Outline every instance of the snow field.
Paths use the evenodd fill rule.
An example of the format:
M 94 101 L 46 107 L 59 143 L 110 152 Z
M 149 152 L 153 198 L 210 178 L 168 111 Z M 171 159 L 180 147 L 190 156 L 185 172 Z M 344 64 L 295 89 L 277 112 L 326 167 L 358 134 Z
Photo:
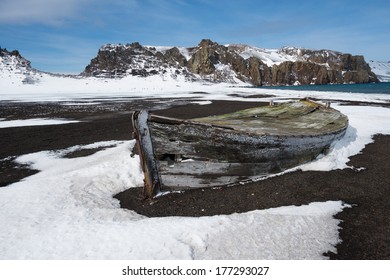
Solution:
M 67 151 L 44 151 L 19 157 L 18 162 L 31 164 L 31 167 L 42 171 L 8 187 L 0 189 L 1 224 L 0 237 L 0 259 L 323 259 L 322 252 L 335 251 L 334 246 L 340 241 L 338 237 L 338 222 L 331 217 L 345 207 L 341 201 L 317 203 L 298 207 L 293 206 L 264 210 L 252 211 L 247 213 L 196 218 L 184 217 L 147 218 L 130 211 L 119 208 L 119 202 L 111 196 L 130 187 L 140 185 L 143 178 L 139 166 L 139 159 L 128 156 L 135 141 L 126 141 L 87 157 L 67 159 L 60 156 Z M 93 146 L 113 146 L 113 141 L 94 144 Z

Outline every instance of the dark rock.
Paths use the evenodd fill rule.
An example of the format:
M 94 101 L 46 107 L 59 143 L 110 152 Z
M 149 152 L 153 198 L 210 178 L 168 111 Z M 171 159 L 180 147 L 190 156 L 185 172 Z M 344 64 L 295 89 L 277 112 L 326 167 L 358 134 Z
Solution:
M 217 44 L 208 39 L 203 39 L 200 43 L 198 48 L 191 58 L 188 62 L 188 67 L 190 71 L 196 74 L 205 75 L 212 74 L 215 70 L 215 64 L 220 63 L 220 55 L 223 55 L 226 51 L 227 48 L 223 46 Z
M 272 84 L 277 85 L 291 85 L 296 83 L 304 85 L 311 84 L 348 83 L 362 83 L 379 82 L 376 76 L 371 70 L 369 66 L 365 61 L 363 56 L 353 56 L 350 54 L 345 54 L 338 52 L 323 50 L 316 51 L 310 50 L 285 48 L 280 51 L 290 55 L 294 55 L 298 57 L 298 61 L 288 61 L 272 67 Z
M 182 55 L 177 47 L 174 47 L 166 51 L 162 58 L 163 58 L 169 63 L 172 65 L 176 65 L 176 64 L 182 67 L 186 66 L 187 62 L 186 58 Z
M 343 78 L 344 83 L 362 83 L 379 82 L 379 81 L 375 74 L 371 70 L 369 66 L 365 61 L 363 56 L 353 56 L 349 54 L 343 54 L 342 57 L 342 62 L 343 70 L 346 71 Z

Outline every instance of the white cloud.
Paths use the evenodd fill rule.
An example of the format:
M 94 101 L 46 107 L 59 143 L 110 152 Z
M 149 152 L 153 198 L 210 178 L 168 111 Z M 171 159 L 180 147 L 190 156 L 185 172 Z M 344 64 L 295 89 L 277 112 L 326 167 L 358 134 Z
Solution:
M 0 3 L 0 22 L 9 23 L 20 23 L 24 24 L 31 23 L 36 23 L 57 24 L 78 14 L 81 6 L 91 0 L 15 0 L 2 0 Z

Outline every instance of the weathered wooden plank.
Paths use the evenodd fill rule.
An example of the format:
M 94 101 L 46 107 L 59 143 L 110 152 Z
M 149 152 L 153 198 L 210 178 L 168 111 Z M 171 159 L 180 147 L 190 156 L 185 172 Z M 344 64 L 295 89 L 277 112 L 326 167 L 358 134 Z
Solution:
M 276 164 L 271 162 L 253 163 L 236 163 L 238 162 L 231 163 L 203 161 L 198 161 L 193 160 L 189 161 L 185 161 L 179 162 L 169 163 L 165 161 L 159 161 L 158 166 L 161 174 L 174 174 L 178 175 L 183 174 L 187 174 L 201 176 L 245 176 L 262 175 L 268 173 L 269 170 L 273 168 L 272 164 L 277 168 Z
M 137 140 L 137 146 L 140 157 L 141 165 L 144 175 L 144 185 L 145 183 L 144 192 L 146 197 L 152 197 L 156 195 L 160 190 L 160 182 L 157 162 L 155 158 L 151 136 L 150 130 L 147 122 L 149 113 L 146 111 L 141 111 L 133 114 L 133 119 L 132 117 L 134 132 L 134 136 Z
M 175 155 L 179 154 L 186 158 L 190 158 L 219 161 L 236 162 L 262 162 L 278 158 L 298 156 L 303 153 L 307 153 L 318 154 L 324 149 L 328 148 L 328 144 L 338 137 L 339 132 L 317 136 L 296 136 L 292 137 L 265 135 L 260 136 L 252 135 L 243 135 L 238 132 L 210 127 L 211 128 L 201 129 L 194 125 L 179 126 L 150 123 L 153 139 L 153 144 L 157 158 L 162 159 L 166 154 Z
M 207 177 L 198 177 L 191 175 L 185 174 L 175 175 L 171 175 L 169 174 L 164 176 L 164 186 L 162 190 L 165 191 L 184 190 L 189 189 L 204 188 L 217 187 L 229 185 L 234 184 L 242 180 L 247 179 L 247 177 L 231 176 Z
M 153 136 L 153 143 L 156 155 L 159 159 L 166 154 L 181 154 L 186 157 L 193 158 L 202 158 L 206 160 L 231 161 L 247 162 L 253 160 L 258 160 L 262 157 L 268 157 L 268 154 L 276 152 L 280 147 L 281 142 L 278 138 L 264 136 L 258 137 L 249 136 L 238 134 L 233 131 L 212 127 L 199 127 L 195 125 L 167 125 L 163 124 L 149 123 L 150 128 Z

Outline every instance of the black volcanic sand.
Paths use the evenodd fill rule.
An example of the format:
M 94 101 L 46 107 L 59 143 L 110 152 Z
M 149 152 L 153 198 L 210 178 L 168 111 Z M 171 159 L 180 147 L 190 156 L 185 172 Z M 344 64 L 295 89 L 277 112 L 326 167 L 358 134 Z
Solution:
M 199 216 L 237 213 L 260 209 L 290 205 L 301 205 L 319 201 L 340 200 L 354 207 L 345 209 L 335 216 L 341 221 L 340 237 L 343 241 L 337 247 L 338 254 L 326 253 L 332 259 L 390 259 L 390 180 L 389 176 L 390 164 L 390 136 L 376 135 L 372 144 L 367 145 L 361 154 L 351 157 L 349 165 L 356 168 L 326 172 L 304 172 L 298 171 L 260 181 L 238 186 L 213 189 L 201 189 L 166 195 L 152 201 L 142 199 L 142 188 L 133 188 L 114 196 L 119 199 L 122 207 L 130 209 L 149 217 L 170 216 Z M 13 119 L 44 117 L 69 118 L 79 120 L 83 122 L 61 125 L 12 128 L 0 128 L 0 186 L 4 187 L 36 172 L 14 162 L 15 156 L 45 150 L 62 149 L 77 145 L 109 140 L 131 140 L 131 123 L 130 118 L 132 110 L 141 108 L 154 110 L 160 115 L 182 118 L 190 118 L 230 112 L 255 106 L 260 103 L 243 102 L 215 101 L 209 105 L 188 104 L 181 100 L 154 100 L 121 100 L 121 102 L 103 101 L 101 105 L 66 105 L 59 103 L 22 103 L 0 102 L 0 118 Z M 80 150 L 66 156 L 71 157 L 86 156 L 97 150 Z

